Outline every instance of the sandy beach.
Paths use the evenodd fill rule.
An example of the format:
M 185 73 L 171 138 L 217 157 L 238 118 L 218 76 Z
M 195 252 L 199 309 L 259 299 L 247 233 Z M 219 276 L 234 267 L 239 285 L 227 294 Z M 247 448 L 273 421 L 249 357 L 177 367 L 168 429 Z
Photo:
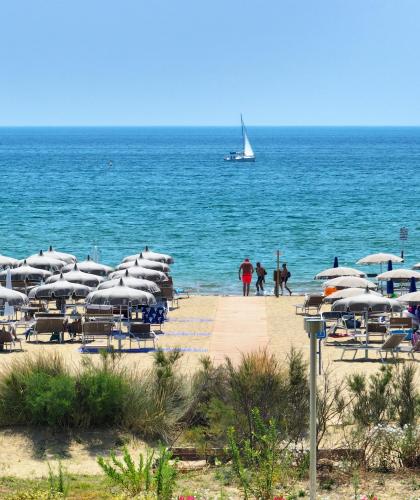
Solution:
M 185 352 L 179 367 L 189 374 L 197 368 L 201 355 L 209 356 L 216 363 L 223 363 L 227 355 L 236 363 L 240 360 L 242 353 L 266 348 L 281 360 L 286 358 L 292 347 L 301 350 L 305 359 L 309 356 L 308 338 L 303 328 L 303 316 L 295 314 L 295 304 L 299 304 L 303 297 L 296 296 L 286 297 L 192 296 L 179 301 L 179 308 L 169 311 L 169 321 L 163 325 L 163 334 L 159 336 L 158 345 L 163 348 L 179 348 Z M 25 477 L 46 475 L 48 471 L 47 461 L 60 457 L 70 472 L 95 474 L 98 470 L 96 459 L 97 454 L 106 453 L 116 445 L 117 433 L 107 432 L 85 432 L 81 439 L 63 440 L 61 436 L 42 431 L 32 433 L 2 430 L 0 434 L 0 465 L 7 474 Z M 80 343 L 53 344 L 49 343 L 29 343 L 22 340 L 24 352 L 3 353 L 0 357 L 0 362 L 4 369 L 13 359 L 43 351 L 49 353 L 58 351 L 75 370 L 84 356 L 98 357 L 98 354 L 82 354 L 78 351 Z M 332 371 L 334 377 L 341 378 L 353 372 L 373 373 L 380 365 L 379 358 L 373 357 L 372 362 L 340 361 L 341 350 L 331 346 L 324 346 L 322 350 L 324 367 Z M 143 369 L 150 367 L 153 361 L 153 353 L 122 354 L 121 362 L 128 366 Z M 142 448 L 143 444 L 134 440 L 129 444 L 134 449 Z M 10 461 L 11 448 L 15 459 Z

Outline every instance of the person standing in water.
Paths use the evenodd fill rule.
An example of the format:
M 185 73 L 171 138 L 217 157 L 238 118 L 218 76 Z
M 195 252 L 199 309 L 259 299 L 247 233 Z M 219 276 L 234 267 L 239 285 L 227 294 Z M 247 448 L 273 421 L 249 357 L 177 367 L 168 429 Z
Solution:
M 282 268 L 280 273 L 280 277 L 281 293 L 283 296 L 283 286 L 284 284 L 284 288 L 288 291 L 290 295 L 292 295 L 292 291 L 288 288 L 287 283 L 288 279 L 290 278 L 291 274 L 288 269 L 286 263 L 284 263 L 283 265 L 282 263 Z
M 243 287 L 243 296 L 248 296 L 249 294 L 250 284 L 252 280 L 252 275 L 254 271 L 253 265 L 252 264 L 249 260 L 249 258 L 245 258 L 243 262 L 241 264 L 239 268 L 239 280 L 241 281 L 242 279 Z
M 265 276 L 267 273 L 265 269 L 261 264 L 262 263 L 258 262 L 256 264 L 256 268 L 257 280 L 256 285 L 257 295 L 260 295 L 260 291 L 264 294 L 264 290 Z

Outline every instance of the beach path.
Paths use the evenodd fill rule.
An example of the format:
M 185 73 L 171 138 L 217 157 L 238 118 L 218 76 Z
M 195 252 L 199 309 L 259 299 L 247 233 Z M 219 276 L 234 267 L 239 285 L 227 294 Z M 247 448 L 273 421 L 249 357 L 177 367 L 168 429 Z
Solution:
M 212 337 L 210 344 L 210 354 L 215 363 L 219 364 L 224 362 L 226 356 L 230 357 L 233 363 L 236 364 L 241 360 L 241 354 L 250 352 L 268 347 L 269 341 L 269 336 L 267 331 L 266 308 L 264 297 L 238 297 L 220 297 L 218 301 Z

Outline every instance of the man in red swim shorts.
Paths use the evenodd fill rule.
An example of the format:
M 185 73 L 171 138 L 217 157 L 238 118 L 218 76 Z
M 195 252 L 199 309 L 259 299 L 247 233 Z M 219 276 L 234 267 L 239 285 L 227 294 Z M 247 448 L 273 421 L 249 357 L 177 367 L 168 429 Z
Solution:
M 254 271 L 253 265 L 252 264 L 249 260 L 249 258 L 245 258 L 243 262 L 241 264 L 239 268 L 239 280 L 242 280 L 243 284 L 243 293 L 244 297 L 249 295 L 250 284 L 252 280 L 252 275 Z

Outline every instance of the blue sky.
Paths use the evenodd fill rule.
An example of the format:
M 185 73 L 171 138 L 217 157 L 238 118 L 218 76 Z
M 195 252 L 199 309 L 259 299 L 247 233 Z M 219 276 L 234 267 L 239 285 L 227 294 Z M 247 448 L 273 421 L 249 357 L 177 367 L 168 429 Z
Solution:
M 237 125 L 240 110 L 250 125 L 420 125 L 420 69 L 419 58 L 420 36 L 420 2 L 415 0 L 140 0 L 2 0 L 1 7 L 0 54 L 0 125 Z

